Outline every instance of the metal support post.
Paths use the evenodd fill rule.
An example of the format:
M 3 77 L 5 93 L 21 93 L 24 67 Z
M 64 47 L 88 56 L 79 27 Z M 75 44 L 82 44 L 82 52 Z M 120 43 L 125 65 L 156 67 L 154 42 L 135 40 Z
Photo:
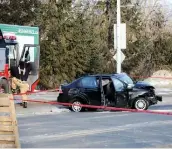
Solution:
M 116 37 L 117 43 L 116 41 L 117 45 L 117 73 L 121 73 L 121 54 L 120 39 L 120 31 L 121 27 L 120 29 L 121 22 L 121 18 L 120 5 L 120 0 L 117 0 L 117 39 Z

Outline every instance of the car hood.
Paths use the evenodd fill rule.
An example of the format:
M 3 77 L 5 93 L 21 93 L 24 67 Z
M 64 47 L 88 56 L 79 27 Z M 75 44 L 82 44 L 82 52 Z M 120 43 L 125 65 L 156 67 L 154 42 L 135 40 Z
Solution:
M 135 88 L 143 89 L 154 88 L 151 84 L 148 83 L 143 81 L 139 81 L 135 83 L 137 84 L 134 85 L 134 89 Z

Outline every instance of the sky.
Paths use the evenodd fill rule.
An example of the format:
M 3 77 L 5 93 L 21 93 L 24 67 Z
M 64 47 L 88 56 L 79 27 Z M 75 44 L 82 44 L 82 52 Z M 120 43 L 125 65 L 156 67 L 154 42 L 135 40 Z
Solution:
M 147 0 L 147 5 L 155 6 L 154 5 L 156 4 L 154 3 L 158 1 L 158 4 L 160 4 L 163 11 L 166 19 L 171 21 L 169 22 L 172 22 L 172 0 Z
M 147 0 L 147 5 L 146 3 L 147 6 L 146 7 L 149 5 L 153 6 L 153 4 L 157 1 L 158 1 L 159 4 L 161 4 L 164 14 L 168 20 L 169 18 L 171 23 L 172 21 L 172 0 L 152 0 Z M 89 1 L 91 3 L 98 1 L 103 1 L 101 0 L 75 0 L 75 2 L 81 2 L 79 1 L 88 2 Z M 146 1 L 144 0 L 138 0 L 141 1 Z M 137 0 L 132 0 L 135 1 L 139 1 Z M 147 8 L 145 9 L 150 9 L 148 8 Z
M 172 19 L 172 0 L 160 0 L 163 8 L 164 8 L 164 11 L 166 15 L 167 19 L 169 19 L 171 23 Z
M 167 2 L 165 3 L 169 4 L 167 3 L 172 4 L 172 0 L 161 0 L 163 2 Z

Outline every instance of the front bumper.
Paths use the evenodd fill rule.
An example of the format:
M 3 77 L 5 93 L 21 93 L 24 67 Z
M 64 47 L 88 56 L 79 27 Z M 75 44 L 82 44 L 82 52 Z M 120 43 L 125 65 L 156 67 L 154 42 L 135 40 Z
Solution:
M 151 104 L 157 104 L 159 100 L 161 103 L 162 101 L 162 96 L 159 96 L 157 95 L 153 97 L 148 97 L 148 101 L 149 100 Z
M 161 102 L 162 102 L 162 96 L 154 96 L 157 98 L 155 99 Z

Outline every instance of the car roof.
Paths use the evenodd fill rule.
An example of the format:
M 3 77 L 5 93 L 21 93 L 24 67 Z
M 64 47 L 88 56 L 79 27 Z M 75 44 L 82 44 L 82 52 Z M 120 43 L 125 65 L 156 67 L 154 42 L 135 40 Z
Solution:
M 78 81 L 83 78 L 88 77 L 100 77 L 101 76 L 106 78 L 107 76 L 107 78 L 110 77 L 114 76 L 118 78 L 119 77 L 124 75 L 128 75 L 125 73 L 115 73 L 111 74 L 89 74 L 81 76 L 77 78 L 73 81 L 69 83 L 68 83 L 64 86 L 67 86 L 73 84 L 73 83 Z

